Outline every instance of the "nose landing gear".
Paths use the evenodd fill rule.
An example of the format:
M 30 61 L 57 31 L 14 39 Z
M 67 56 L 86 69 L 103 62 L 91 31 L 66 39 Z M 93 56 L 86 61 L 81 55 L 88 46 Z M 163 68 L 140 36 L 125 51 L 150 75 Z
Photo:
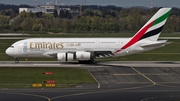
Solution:
M 19 63 L 19 59 L 17 58 L 15 58 L 15 63 Z

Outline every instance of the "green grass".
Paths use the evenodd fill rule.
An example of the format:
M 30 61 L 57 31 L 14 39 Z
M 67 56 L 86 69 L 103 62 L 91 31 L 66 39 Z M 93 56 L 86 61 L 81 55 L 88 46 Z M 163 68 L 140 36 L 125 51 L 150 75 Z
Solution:
M 15 36 L 13 35 L 14 36 L 9 35 L 5 37 L 39 37 L 37 38 L 42 37 L 54 37 L 58 38 L 57 37 L 59 38 L 64 37 L 62 38 L 67 37 L 74 37 L 72 38 L 81 37 L 116 37 L 114 38 L 119 37 L 132 37 L 136 32 L 132 33 L 70 33 L 54 34 L 38 34 L 22 35 Z M 162 33 L 160 37 L 180 37 L 180 33 Z M 4 37 L 6 36 L 2 36 L 0 33 L 0 37 Z
M 57 38 L 58 36 L 58 38 L 65 37 L 74 37 L 72 38 L 81 37 L 130 37 L 134 35 L 134 33 L 66 33 L 62 34 L 31 34 L 28 36 L 19 35 L 17 36 L 12 36 L 10 35 L 5 37 L 53 37 Z M 1 36 L 4 37 L 6 36 Z
M 125 61 L 180 61 L 180 54 L 160 54 L 146 53 L 141 53 L 139 54 L 135 54 L 126 56 L 118 57 L 107 58 L 99 59 L 95 59 L 98 61 L 120 61 L 118 62 Z
M 22 88 L 32 87 L 32 84 L 43 84 L 43 87 L 45 87 L 45 83 L 42 81 L 49 80 L 55 80 L 57 86 L 55 87 L 60 87 L 60 85 L 66 85 L 67 87 L 70 86 L 80 84 L 96 84 L 96 82 L 87 70 L 74 68 L 47 68 L 29 67 L 7 67 L 5 68 L 0 68 L 0 88 L 14 88 L 18 87 Z M 41 74 L 44 72 L 53 72 L 53 74 L 51 75 L 47 75 Z
M 145 52 L 147 53 L 132 54 L 132 55 L 117 57 L 113 57 L 98 59 L 95 60 L 97 61 L 180 61 L 180 53 L 152 53 L 148 52 L 150 53 Z M 57 59 L 56 58 L 19 58 L 19 61 L 26 61 L 26 59 L 28 59 L 27 61 L 57 61 Z M 6 55 L 7 54 L 0 54 L 1 58 L 0 56 L 0 61 L 14 61 L 15 59 Z
M 151 53 L 164 54 L 162 53 L 167 54 L 173 54 L 171 53 L 175 54 L 175 53 L 179 54 L 180 52 L 180 46 L 179 48 L 180 44 L 180 43 L 176 42 L 177 43 L 172 43 L 163 47 L 153 50 L 145 52 L 146 53 Z M 179 41 L 180 41 L 180 40 L 179 39 Z

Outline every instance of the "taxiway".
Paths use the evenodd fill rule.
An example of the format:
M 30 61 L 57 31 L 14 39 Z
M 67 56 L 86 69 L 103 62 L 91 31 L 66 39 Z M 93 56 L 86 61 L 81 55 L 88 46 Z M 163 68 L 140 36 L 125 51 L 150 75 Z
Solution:
M 80 64 L 77 62 L 66 62 L 50 61 L 20 61 L 20 63 L 16 63 L 13 61 L 0 61 L 0 67 L 113 67 L 111 66 L 116 67 L 121 67 L 125 66 L 130 67 L 180 67 L 180 62 L 178 61 L 113 61 L 99 62 L 95 64 Z
M 149 62 L 145 61 L 133 62 L 129 61 L 129 62 L 116 61 L 106 62 L 99 62 L 96 64 L 79 64 L 75 62 L 69 63 L 61 63 L 53 61 L 51 62 L 35 62 L 37 61 L 27 62 L 27 61 L 16 64 L 12 61 L 13 62 L 0 62 L 0 67 L 23 67 L 27 66 L 28 67 L 51 67 L 58 68 L 65 67 L 80 68 L 87 69 L 98 82 L 96 85 L 92 85 L 80 84 L 73 88 L 55 88 L 49 89 L 45 88 L 31 89 L 18 89 L 0 88 L 0 100 L 5 101 L 25 101 L 23 100 L 30 101 L 34 100 L 37 101 L 57 101 L 61 100 L 66 101 L 80 101 L 84 100 L 89 101 L 163 101 L 171 101 L 180 100 L 180 62 Z

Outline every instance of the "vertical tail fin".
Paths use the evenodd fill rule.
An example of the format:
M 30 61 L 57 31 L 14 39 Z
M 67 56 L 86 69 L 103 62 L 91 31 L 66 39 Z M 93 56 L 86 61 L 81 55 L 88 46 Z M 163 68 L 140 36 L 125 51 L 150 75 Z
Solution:
M 171 8 L 161 8 L 146 24 L 131 38 L 129 42 L 124 45 L 121 49 L 116 51 L 115 53 L 116 53 L 122 50 L 123 49 L 125 49 L 129 47 L 134 44 L 140 40 L 144 39 L 153 41 L 157 41 L 158 38 L 160 34 L 167 19 L 170 13 Z
M 133 40 L 135 38 L 139 40 L 145 39 L 153 41 L 157 41 L 158 38 L 160 34 L 167 19 L 170 13 L 171 8 L 161 8 L 146 24 L 133 36 Z

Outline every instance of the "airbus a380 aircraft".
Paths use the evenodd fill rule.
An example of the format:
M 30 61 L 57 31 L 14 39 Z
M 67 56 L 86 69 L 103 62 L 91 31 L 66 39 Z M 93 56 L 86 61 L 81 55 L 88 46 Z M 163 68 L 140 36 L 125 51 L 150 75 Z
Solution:
M 35 38 L 22 40 L 18 41 L 13 44 L 6 50 L 6 54 L 15 58 L 16 58 L 15 63 L 19 63 L 18 57 L 40 57 L 57 58 L 58 61 L 71 61 L 75 59 L 79 60 L 79 62 L 84 61 L 88 61 L 95 62 L 94 59 L 97 58 L 106 57 L 117 56 L 121 56 L 138 53 L 162 47 L 166 45 L 167 40 L 157 41 L 157 40 L 166 21 L 170 13 L 171 8 L 161 8 L 140 30 L 131 38 Z

